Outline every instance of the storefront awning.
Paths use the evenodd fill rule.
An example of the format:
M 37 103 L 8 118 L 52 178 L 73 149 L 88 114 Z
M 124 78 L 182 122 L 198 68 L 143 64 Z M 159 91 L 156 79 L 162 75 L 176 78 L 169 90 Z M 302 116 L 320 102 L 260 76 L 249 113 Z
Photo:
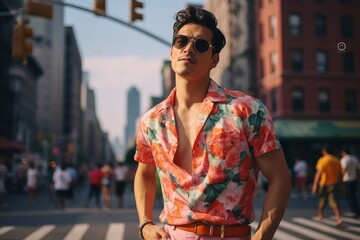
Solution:
M 342 121 L 310 120 L 275 120 L 274 122 L 279 138 L 293 138 L 297 139 L 304 138 L 341 138 L 356 139 L 360 139 L 360 121 Z
M 15 152 L 21 152 L 25 151 L 25 146 L 17 143 L 15 142 L 9 141 L 8 139 L 0 137 L 0 151 Z

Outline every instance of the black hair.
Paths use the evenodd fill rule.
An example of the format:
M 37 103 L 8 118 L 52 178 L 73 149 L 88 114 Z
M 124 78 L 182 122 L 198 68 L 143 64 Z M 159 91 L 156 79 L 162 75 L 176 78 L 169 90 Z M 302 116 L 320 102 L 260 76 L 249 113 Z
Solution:
M 185 25 L 191 23 L 202 25 L 208 28 L 212 31 L 213 35 L 212 44 L 214 48 L 215 53 L 219 53 L 226 44 L 226 40 L 223 34 L 217 26 L 218 22 L 215 16 L 210 12 L 201 8 L 193 7 L 188 7 L 188 8 L 181 10 L 174 16 L 175 22 L 173 26 L 173 37 L 175 37 L 181 28 Z

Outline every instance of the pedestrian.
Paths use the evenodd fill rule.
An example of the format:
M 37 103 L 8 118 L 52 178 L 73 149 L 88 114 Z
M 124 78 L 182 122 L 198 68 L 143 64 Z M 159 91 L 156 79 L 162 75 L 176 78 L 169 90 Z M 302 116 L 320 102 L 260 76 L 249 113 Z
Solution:
M 223 88 L 210 78 L 210 71 L 219 63 L 219 54 L 225 43 L 225 37 L 217 27 L 217 20 L 213 14 L 201 8 L 189 7 L 176 13 L 173 29 L 173 39 L 170 54 L 171 65 L 175 75 L 175 87 L 166 99 L 143 115 L 139 123 L 137 134 L 135 159 L 138 163 L 134 186 L 135 199 L 140 223 L 139 228 L 140 237 L 147 240 L 156 239 L 228 239 L 251 239 L 251 228 L 249 224 L 255 220 L 253 206 L 258 174 L 260 169 L 268 181 L 269 187 L 258 227 L 252 239 L 268 239 L 272 238 L 284 213 L 291 190 L 290 174 L 273 123 L 266 107 L 258 100 L 244 93 Z M 164 206 L 159 218 L 164 227 L 153 224 L 152 215 L 156 189 L 156 170 L 160 180 Z
M 27 171 L 26 192 L 27 190 L 28 196 L 27 201 L 29 205 L 31 205 L 37 202 L 37 188 L 39 181 L 39 174 L 35 166 L 34 162 L 30 162 Z
M 124 162 L 121 162 L 119 161 L 116 166 L 114 170 L 115 181 L 116 181 L 115 191 L 117 198 L 118 207 L 121 208 L 123 207 L 124 199 L 124 193 L 126 186 L 127 179 L 129 178 L 129 170 L 128 166 L 126 166 Z
M 345 186 L 345 196 L 350 209 L 353 214 L 354 217 L 356 218 L 360 217 L 360 210 L 357 198 L 357 183 L 358 177 L 357 175 L 360 167 L 358 158 L 355 156 L 350 154 L 350 151 L 345 147 L 344 147 L 341 152 L 341 156 L 342 156 L 341 160 L 340 160 L 342 168 L 342 174 L 343 178 L 342 179 Z
M 8 170 L 7 172 L 7 168 L 2 157 L 0 157 L 0 207 L 6 207 L 8 206 L 5 200 L 6 191 L 5 182 L 7 176 Z
M 336 220 L 336 225 L 339 226 L 342 224 L 342 219 L 338 202 L 337 197 L 340 181 L 341 183 L 341 167 L 339 158 L 333 155 L 333 151 L 331 145 L 325 145 L 322 149 L 322 157 L 317 160 L 316 167 L 316 171 L 313 183 L 312 190 L 313 194 L 319 193 L 320 197 L 318 205 L 318 213 L 316 219 L 320 221 L 323 219 L 323 214 L 326 203 L 328 203 L 335 215 Z
M 66 167 L 66 171 L 70 174 L 71 178 L 71 180 L 68 191 L 68 195 L 67 198 L 71 200 L 75 199 L 74 198 L 74 195 L 75 189 L 77 185 L 77 181 L 78 175 L 76 170 L 73 164 L 72 163 L 68 163 Z
M 102 191 L 103 205 L 103 209 L 105 210 L 109 210 L 111 207 L 111 190 L 113 179 L 113 172 L 111 163 L 107 162 L 101 169 L 102 177 Z
M 68 192 L 72 179 L 70 173 L 66 170 L 66 166 L 63 162 L 60 167 L 57 167 L 53 175 L 53 188 L 55 192 L 55 208 L 57 208 L 64 211 L 66 198 L 68 197 Z
M 307 163 L 306 161 L 299 158 L 296 158 L 296 162 L 293 168 L 293 172 L 294 171 L 296 176 L 295 185 L 295 190 L 298 197 L 306 199 L 307 197 L 307 174 L 308 170 Z
M 89 207 L 90 202 L 93 197 L 95 198 L 95 201 L 97 208 L 100 208 L 100 203 L 101 185 L 102 175 L 101 168 L 102 166 L 99 162 L 96 167 L 92 168 L 89 173 L 89 177 L 88 177 L 90 185 L 89 188 L 89 192 L 86 201 L 85 206 L 86 208 Z

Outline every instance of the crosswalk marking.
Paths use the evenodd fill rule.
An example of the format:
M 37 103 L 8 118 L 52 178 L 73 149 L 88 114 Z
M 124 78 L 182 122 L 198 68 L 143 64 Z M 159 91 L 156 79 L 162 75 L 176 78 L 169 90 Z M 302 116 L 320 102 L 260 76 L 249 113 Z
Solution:
M 315 221 L 314 219 L 298 218 L 293 218 L 290 220 L 282 220 L 274 236 L 274 240 L 291 240 L 314 239 L 336 240 L 341 239 L 359 239 L 360 227 L 360 221 L 356 220 L 352 221 L 354 224 L 344 222 L 344 225 L 340 228 L 335 227 L 334 219 L 326 218 L 321 222 Z M 91 226 L 89 223 L 77 223 L 66 233 L 62 233 L 65 237 L 61 240 L 84 240 L 86 234 Z M 105 235 L 102 239 L 107 240 L 124 240 L 126 223 L 119 222 L 114 223 L 110 223 L 107 228 Z M 50 233 L 57 227 L 61 227 L 63 226 L 48 225 L 44 225 L 38 228 L 34 227 L 35 231 L 29 234 L 24 240 L 36 240 L 51 239 L 53 234 L 54 236 L 58 232 Z M 4 237 L 9 237 L 6 235 L 10 230 L 12 236 L 18 228 L 14 226 L 2 226 L 0 229 L 0 240 Z M 252 235 L 253 235 L 258 225 L 258 222 L 254 222 L 250 224 Z M 129 231 L 134 231 L 134 227 L 132 226 Z
M 339 236 L 344 237 L 349 239 L 353 239 L 355 240 L 359 239 L 359 236 L 355 236 L 354 234 L 348 233 L 344 231 L 340 231 L 340 230 L 334 228 L 334 226 L 328 226 L 323 224 L 319 222 L 313 221 L 307 219 L 301 218 L 294 218 L 293 221 L 310 227 L 314 227 L 323 231 L 324 232 L 330 233 Z M 327 225 L 328 224 L 333 224 L 333 222 L 331 222 L 325 219 L 323 219 L 324 222 L 328 221 Z
M 54 229 L 55 229 L 55 226 L 53 225 L 44 225 L 32 233 L 27 237 L 23 240 L 40 240 Z
M 303 240 L 300 238 L 298 238 L 294 236 L 284 232 L 278 229 L 275 233 L 274 238 L 274 239 L 279 240 L 283 239 L 286 240 Z M 255 230 L 256 230 L 257 226 L 258 226 L 258 222 L 254 221 L 251 225 L 250 223 L 251 228 Z
M 105 240 L 116 240 L 123 239 L 124 234 L 125 230 L 125 224 L 123 223 L 111 223 L 108 229 Z
M 332 240 L 336 240 L 335 238 L 331 238 L 331 237 L 317 232 L 312 230 L 295 224 L 285 221 L 281 221 L 280 226 L 281 227 L 297 232 L 305 236 L 315 239 L 321 239 Z
M 14 227 L 12 226 L 8 226 L 4 227 L 1 227 L 0 230 L 0 235 L 2 235 L 14 229 Z
M 76 224 L 65 237 L 63 240 L 81 240 L 84 235 L 88 229 L 89 228 L 89 224 Z

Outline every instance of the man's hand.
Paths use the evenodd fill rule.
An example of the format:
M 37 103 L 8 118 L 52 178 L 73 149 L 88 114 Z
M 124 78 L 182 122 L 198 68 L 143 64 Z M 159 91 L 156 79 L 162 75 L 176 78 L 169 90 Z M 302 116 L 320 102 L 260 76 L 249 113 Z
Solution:
M 156 225 L 151 224 L 147 224 L 142 230 L 142 234 L 144 239 L 147 240 L 170 240 L 170 237 L 168 233 L 164 231 L 164 229 L 163 228 Z

